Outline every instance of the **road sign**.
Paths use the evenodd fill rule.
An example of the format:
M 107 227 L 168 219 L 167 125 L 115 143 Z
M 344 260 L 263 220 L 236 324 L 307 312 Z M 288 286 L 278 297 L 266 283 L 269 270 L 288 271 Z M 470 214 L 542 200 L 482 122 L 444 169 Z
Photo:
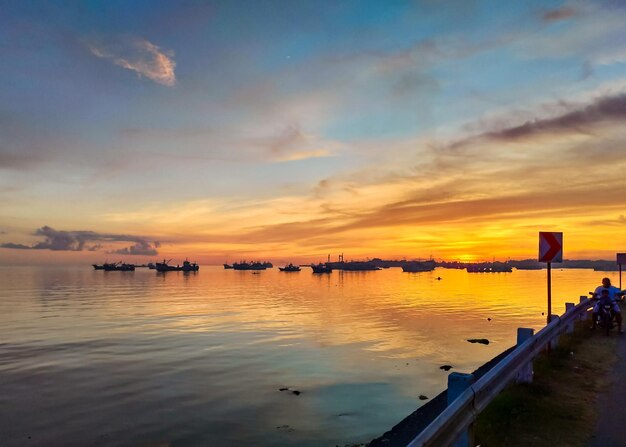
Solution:
M 555 262 L 562 262 L 562 248 L 563 232 L 539 232 L 539 261 L 548 263 Z

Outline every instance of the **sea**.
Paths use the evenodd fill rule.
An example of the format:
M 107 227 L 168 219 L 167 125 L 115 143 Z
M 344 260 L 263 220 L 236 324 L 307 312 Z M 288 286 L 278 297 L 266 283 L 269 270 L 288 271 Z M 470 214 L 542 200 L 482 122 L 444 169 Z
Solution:
M 516 343 L 516 327 L 543 328 L 547 310 L 547 271 L 516 270 L 510 273 L 468 273 L 464 270 L 438 268 L 432 272 L 406 273 L 397 268 L 366 272 L 340 272 L 319 275 L 304 267 L 301 272 L 280 272 L 275 268 L 259 272 L 226 270 L 216 266 L 202 266 L 197 273 L 172 272 L 160 273 L 143 268 L 132 272 L 97 272 L 89 266 L 50 266 L 42 267 L 0 267 L 0 446 L 343 446 L 367 442 L 385 432 L 426 402 L 418 396 L 433 397 L 446 388 L 448 374 L 439 367 L 450 364 L 455 372 L 470 372 Z M 578 302 L 606 276 L 618 285 L 619 273 L 552 269 L 552 313 L 562 314 L 565 302 Z M 468 343 L 471 338 L 486 338 L 489 345 Z

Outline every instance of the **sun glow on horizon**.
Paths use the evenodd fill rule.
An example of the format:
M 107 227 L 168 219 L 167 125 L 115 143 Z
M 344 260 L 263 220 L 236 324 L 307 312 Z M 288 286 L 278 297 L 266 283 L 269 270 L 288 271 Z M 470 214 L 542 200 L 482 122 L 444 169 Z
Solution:
M 196 9 L 178 5 L 134 3 L 107 15 L 52 6 L 44 13 L 15 2 L 0 19 L 0 41 L 22 42 L 23 30 L 3 23 L 24 23 L 41 32 L 42 46 L 5 45 L 7 63 L 0 75 L 0 97 L 4 98 L 0 130 L 6 144 L 0 145 L 0 263 L 91 259 L 116 255 L 191 258 L 208 264 L 243 258 L 313 262 L 342 251 L 354 259 L 392 257 L 482 260 L 536 257 L 538 231 L 563 231 L 565 258 L 605 257 L 626 249 L 626 126 L 626 73 L 621 42 L 612 37 L 623 32 L 626 8 L 615 5 L 577 3 L 565 12 L 558 4 L 548 13 L 535 5 L 480 1 L 489 8 L 463 6 L 464 24 L 459 30 L 458 8 L 410 2 L 389 5 L 349 0 L 330 17 L 327 9 L 317 4 L 268 11 L 268 4 L 216 6 L 203 22 L 196 20 Z M 244 33 L 231 33 L 244 23 L 256 24 Z M 516 33 L 501 25 L 506 23 L 519 23 Z M 581 40 L 580 30 L 594 30 Z

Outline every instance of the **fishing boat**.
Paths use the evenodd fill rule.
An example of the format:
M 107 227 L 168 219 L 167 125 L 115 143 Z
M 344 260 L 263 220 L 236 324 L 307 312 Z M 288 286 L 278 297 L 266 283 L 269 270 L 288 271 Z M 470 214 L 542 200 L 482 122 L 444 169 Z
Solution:
M 351 271 L 375 271 L 382 269 L 370 261 L 352 261 L 344 262 L 343 260 L 338 262 L 327 262 L 326 266 L 336 270 Z
M 434 270 L 435 266 L 436 266 L 435 261 L 430 260 L 428 261 L 409 261 L 402 265 L 403 272 L 417 273 L 418 272 L 428 272 Z
M 376 271 L 381 269 L 375 262 L 371 260 L 363 261 L 345 261 L 343 253 L 338 256 L 338 262 L 330 262 L 330 255 L 328 256 L 328 260 L 325 265 L 329 268 L 334 270 L 351 271 Z
M 199 270 L 199 266 L 196 262 L 192 263 L 186 259 L 182 266 L 178 265 L 174 266 L 169 264 L 171 259 L 167 261 L 164 259 L 162 263 L 157 262 L 155 265 L 157 272 L 177 271 L 190 272 L 194 272 Z
M 244 261 L 237 263 L 233 263 L 232 268 L 235 270 L 264 270 L 268 268 L 267 263 L 255 262 L 249 262 Z
M 223 265 L 224 269 L 233 269 L 233 266 L 229 264 L 224 263 Z
M 92 264 L 93 268 L 96 270 L 104 270 L 104 265 L 102 265 Z
M 332 273 L 332 267 L 331 267 L 326 264 L 321 263 L 317 264 L 312 264 L 310 265 L 313 271 L 313 273 L 321 273 L 319 274 L 326 273 Z
M 283 267 L 279 267 L 279 270 L 285 272 L 297 272 L 301 271 L 301 268 L 298 266 L 291 263 Z
M 103 270 L 108 271 L 133 271 L 135 270 L 135 266 L 134 264 L 130 264 L 124 263 L 120 261 L 121 262 L 111 263 L 107 263 L 103 264 Z

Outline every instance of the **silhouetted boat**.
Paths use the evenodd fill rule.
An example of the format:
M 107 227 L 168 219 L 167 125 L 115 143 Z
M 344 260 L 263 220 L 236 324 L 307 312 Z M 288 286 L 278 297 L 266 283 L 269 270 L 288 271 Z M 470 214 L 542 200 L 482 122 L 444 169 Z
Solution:
M 370 261 L 354 261 L 344 262 L 343 260 L 338 262 L 327 262 L 326 265 L 328 267 L 335 270 L 352 271 L 376 271 L 382 269 Z
M 318 264 L 311 264 L 311 267 L 313 271 L 313 273 L 332 273 L 332 267 L 331 267 L 326 264 L 320 263 Z
M 243 261 L 238 263 L 233 263 L 232 268 L 236 270 L 264 270 L 268 268 L 267 263 L 255 262 L 247 262 Z
M 155 263 L 150 262 L 150 263 L 147 264 L 147 267 L 150 269 L 156 269 L 156 267 Z
M 120 262 L 116 262 L 118 263 L 107 263 L 103 264 L 103 270 L 108 271 L 134 271 L 135 269 L 135 265 L 133 264 L 128 264 Z
M 114 263 L 110 263 L 106 262 L 101 265 L 96 264 L 92 264 L 95 270 L 110 270 L 108 271 L 114 270 L 114 267 L 122 264 L 121 260 L 120 262 Z
M 301 268 L 299 266 L 291 264 L 286 265 L 288 266 L 283 267 L 279 267 L 279 270 L 285 272 L 297 272 L 301 271 Z
M 224 269 L 233 269 L 233 266 L 225 263 L 223 265 Z
M 428 272 L 434 270 L 436 263 L 432 259 L 428 261 L 409 261 L 402 265 L 403 272 L 409 272 L 413 273 L 418 272 Z
M 199 266 L 196 262 L 192 263 L 187 260 L 184 261 L 182 266 L 178 265 L 177 266 L 167 265 L 171 259 L 168 261 L 165 260 L 161 263 L 156 263 L 156 269 L 158 272 L 177 271 L 190 272 L 199 270 Z
M 613 266 L 604 266 L 600 265 L 598 266 L 594 266 L 593 269 L 595 271 L 608 271 L 606 272 L 618 271 L 619 269 L 619 267 L 617 265 Z

